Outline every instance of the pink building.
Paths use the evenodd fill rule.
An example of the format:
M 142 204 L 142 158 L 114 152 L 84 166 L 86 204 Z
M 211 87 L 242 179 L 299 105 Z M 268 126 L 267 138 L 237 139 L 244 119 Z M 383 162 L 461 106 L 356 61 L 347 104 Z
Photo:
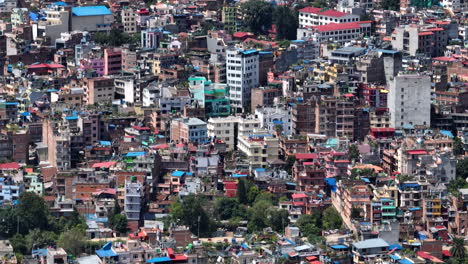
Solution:
M 104 59 L 102 58 L 95 58 L 91 59 L 82 59 L 80 62 L 80 69 L 83 71 L 91 70 L 95 72 L 99 76 L 103 76 L 104 74 Z
M 111 75 L 120 73 L 120 72 L 122 68 L 122 51 L 119 49 L 105 49 L 104 52 L 104 75 Z
M 347 175 L 348 167 L 350 163 L 346 155 L 346 153 L 340 152 L 331 152 L 333 153 L 329 153 L 327 157 L 325 157 L 326 171 L 326 177 L 328 178 Z

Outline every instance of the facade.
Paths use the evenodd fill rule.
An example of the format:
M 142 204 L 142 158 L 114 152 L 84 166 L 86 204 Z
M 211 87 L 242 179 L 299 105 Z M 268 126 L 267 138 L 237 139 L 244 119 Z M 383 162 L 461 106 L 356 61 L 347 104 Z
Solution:
M 122 69 L 122 50 L 114 48 L 115 49 L 104 49 L 104 75 L 110 75 L 119 74 Z
M 227 84 L 230 88 L 230 96 L 231 106 L 238 112 L 244 112 L 244 108 L 251 106 L 251 90 L 259 85 L 259 55 L 257 50 L 250 50 L 246 51 L 232 48 L 226 51 L 226 60 Z
M 126 216 L 129 221 L 139 221 L 140 217 L 141 206 L 143 201 L 143 187 L 140 182 L 133 180 L 135 181 L 125 181 L 125 196 L 124 207 Z
M 279 150 L 279 142 L 278 138 L 273 137 L 270 135 L 261 133 L 247 136 L 239 136 L 238 141 L 238 149 L 246 156 L 249 163 L 250 170 L 253 170 L 257 168 L 264 168 L 268 166 L 268 161 L 278 160 Z
M 410 74 L 401 74 L 394 77 L 389 86 L 388 100 L 387 104 L 389 108 L 391 127 L 397 129 L 399 128 L 419 126 L 430 127 L 430 121 L 431 89 L 431 79 L 429 76 Z
M 299 26 L 302 28 L 320 25 L 326 25 L 332 23 L 342 23 L 355 22 L 359 21 L 359 16 L 338 11 L 334 10 L 310 7 L 307 7 L 299 10 Z
M 235 149 L 237 145 L 237 141 L 238 127 L 239 118 L 231 116 L 232 117 L 225 117 L 209 118 L 207 126 L 208 133 L 208 137 L 214 139 L 221 140 L 225 142 L 227 146 L 227 151 L 231 151 Z
M 416 26 L 401 26 L 396 28 L 392 33 L 392 37 L 391 41 L 392 45 L 395 49 L 414 57 L 417 54 L 423 54 L 432 57 L 444 56 L 444 52 L 448 43 L 448 32 L 444 28 L 432 26 Z
M 275 131 L 281 131 L 282 134 L 286 135 L 290 135 L 292 132 L 292 110 L 285 106 L 278 106 L 274 107 L 255 108 L 255 116 L 260 120 L 262 128 L 267 129 L 270 134 L 274 134 Z
M 180 119 L 176 119 L 172 120 L 171 125 L 171 140 L 179 142 L 187 143 L 191 142 L 200 144 L 204 143 L 208 140 L 207 133 L 207 123 L 197 118 L 184 118 Z
M 14 10 L 13 9 L 17 7 L 18 0 L 5 0 L 0 3 L 0 13 L 10 13 Z
M 107 7 L 103 6 L 82 6 L 78 7 L 73 7 L 71 12 L 72 16 L 71 22 L 71 31 L 85 31 L 92 32 L 103 31 L 107 32 L 110 31 L 112 23 L 114 22 L 114 17 L 111 11 Z
M 98 77 L 96 78 L 86 79 L 84 88 L 85 94 L 83 99 L 84 103 L 89 105 L 102 102 L 106 102 L 110 99 L 114 98 L 114 78 Z
M 124 28 L 124 32 L 131 34 L 136 33 L 138 28 L 137 25 L 137 12 L 131 8 L 126 8 L 126 7 L 122 9 L 121 14 L 122 21 Z
M 298 28 L 297 33 L 297 39 L 311 39 L 316 42 L 320 43 L 329 41 L 330 42 L 337 42 L 341 44 L 348 42 L 352 40 L 360 38 L 362 36 L 369 36 L 371 33 L 371 21 L 360 21 L 356 22 L 340 23 L 341 24 L 333 23 L 315 26 L 311 26 L 306 28 Z
M 27 8 L 15 8 L 12 10 L 11 17 L 11 22 L 13 27 L 21 26 L 22 25 L 28 25 L 30 21 L 29 14 L 29 12 Z
M 151 29 L 146 29 L 141 31 L 141 44 L 142 48 L 149 49 L 155 49 L 159 47 L 161 39 L 163 35 L 161 30 L 159 29 L 153 29 L 149 28 Z
M 199 106 L 205 108 L 205 112 L 207 117 L 225 117 L 230 115 L 230 104 L 228 93 L 228 88 L 226 84 L 221 84 L 213 83 L 209 81 L 204 77 L 192 77 L 188 79 L 189 83 L 189 89 L 193 99 L 197 102 Z

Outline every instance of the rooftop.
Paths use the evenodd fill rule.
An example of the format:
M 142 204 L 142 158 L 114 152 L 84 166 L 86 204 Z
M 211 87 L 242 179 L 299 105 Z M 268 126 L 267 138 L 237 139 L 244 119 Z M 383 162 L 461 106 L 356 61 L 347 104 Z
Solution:
M 112 12 L 105 6 L 83 6 L 79 7 L 73 7 L 72 10 L 72 14 L 75 16 L 93 16 L 108 15 L 112 15 Z

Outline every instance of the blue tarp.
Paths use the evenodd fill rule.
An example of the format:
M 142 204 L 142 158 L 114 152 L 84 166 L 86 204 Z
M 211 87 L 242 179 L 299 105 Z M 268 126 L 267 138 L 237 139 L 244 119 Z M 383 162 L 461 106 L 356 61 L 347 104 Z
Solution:
M 76 116 L 68 116 L 64 118 L 67 120 L 76 120 L 79 118 Z
M 96 250 L 96 254 L 100 257 L 102 258 L 105 257 L 113 257 L 118 256 L 114 250 L 112 248 L 112 242 L 107 242 L 100 250 Z
M 274 120 L 273 123 L 276 124 L 283 124 L 283 121 L 279 120 Z
M 175 171 L 171 173 L 171 176 L 178 177 L 182 177 L 185 173 L 184 171 Z
M 243 174 L 232 174 L 232 177 L 238 178 L 236 177 L 247 177 L 247 175 Z
M 330 186 L 332 192 L 336 192 L 337 187 L 336 186 L 336 179 L 332 178 L 326 178 L 325 181 L 326 184 Z
M 285 241 L 286 241 L 291 244 L 294 245 L 296 245 L 296 243 L 286 238 L 285 237 Z
M 29 116 L 30 116 L 30 112 L 23 112 L 21 113 L 19 114 L 26 117 Z
M 31 21 L 37 21 L 39 16 L 37 16 L 39 15 L 33 12 L 29 12 L 29 16 Z
M 143 156 L 147 153 L 145 152 L 128 152 L 126 155 L 126 157 L 132 157 Z
M 344 245 L 331 245 L 330 248 L 337 250 L 348 249 L 348 247 Z
M 361 178 L 364 182 L 369 183 L 370 183 L 370 180 L 368 178 L 362 177 L 364 178 Z
M 111 142 L 109 141 L 99 141 L 99 144 L 103 146 L 111 146 Z
M 397 244 L 393 244 L 389 246 L 389 249 L 392 250 L 394 249 L 399 250 L 403 249 L 401 245 Z
M 47 256 L 47 249 L 36 249 L 38 250 L 33 250 L 32 253 L 33 256 Z
M 440 132 L 441 134 L 446 136 L 450 138 L 454 138 L 454 136 L 451 131 L 445 130 L 440 130 Z
M 405 184 L 400 184 L 400 188 L 418 188 L 421 186 L 417 183 L 403 183 Z
M 146 263 L 154 263 L 167 262 L 171 262 L 171 259 L 168 257 L 157 257 L 153 258 L 149 260 L 146 261 Z
M 288 185 L 296 186 L 298 184 L 291 182 L 286 182 L 287 186 Z
M 414 208 L 409 208 L 410 211 L 418 211 L 422 209 L 419 207 L 412 207 Z
M 242 245 L 241 243 L 241 247 L 245 248 L 243 249 L 248 249 L 248 246 L 247 245 L 243 243 Z
M 414 264 L 412 262 L 406 259 L 401 259 L 397 261 L 401 264 Z
M 264 168 L 256 168 L 255 171 L 260 172 L 264 172 L 267 170 Z

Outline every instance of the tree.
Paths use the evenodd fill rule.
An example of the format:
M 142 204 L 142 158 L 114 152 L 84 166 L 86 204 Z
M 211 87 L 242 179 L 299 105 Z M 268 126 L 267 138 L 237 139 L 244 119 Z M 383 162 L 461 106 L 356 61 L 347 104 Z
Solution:
M 288 156 L 286 161 L 287 163 L 285 167 L 285 169 L 288 173 L 289 174 L 293 173 L 292 172 L 292 167 L 293 167 L 296 160 L 295 155 L 292 155 Z
M 246 212 L 244 206 L 242 206 L 235 198 L 231 198 L 223 197 L 221 198 L 220 198 L 215 201 L 214 210 L 216 217 L 217 215 L 220 220 L 227 220 L 236 217 L 244 217 Z
M 296 224 L 303 235 L 308 237 L 314 235 L 316 236 L 320 234 L 322 223 L 320 214 L 316 212 L 312 213 L 314 214 L 308 215 L 303 215 L 297 220 Z
M 381 8 L 385 10 L 389 10 L 398 11 L 400 7 L 400 1 L 398 0 L 382 0 L 380 4 Z
M 457 258 L 461 260 L 464 260 L 467 254 L 467 251 L 464 244 L 464 238 L 454 238 L 453 241 L 452 246 L 450 250 L 451 255 L 455 258 Z M 464 263 L 463 261 L 462 263 Z
M 243 204 L 247 204 L 248 202 L 247 193 L 244 179 L 240 179 L 238 182 L 237 187 L 237 198 L 239 202 L 239 203 Z
M 468 178 L 468 158 L 464 158 L 463 160 L 459 160 L 457 161 L 456 172 L 456 177 L 459 178 L 464 179 Z
M 340 215 L 333 206 L 331 206 L 324 210 L 323 215 L 323 220 L 322 218 L 323 224 L 323 228 L 327 230 L 336 229 L 340 228 L 342 225 L 342 219 Z
M 274 23 L 276 26 L 277 35 L 276 36 L 277 40 L 293 40 L 297 38 L 298 18 L 297 13 L 293 10 L 286 6 L 278 6 L 274 11 Z
M 28 249 L 27 241 L 26 240 L 24 236 L 20 234 L 15 234 L 14 236 L 9 239 L 13 247 L 15 253 L 20 253 L 24 255 L 26 254 L 30 254 L 30 252 Z
M 73 228 L 62 233 L 59 238 L 57 243 L 59 247 L 62 247 L 65 251 L 74 255 L 75 256 L 79 255 L 82 251 L 83 251 L 86 237 L 85 236 L 85 232 L 82 228 L 76 227 Z
M 358 162 L 360 158 L 360 154 L 359 150 L 355 144 L 353 144 L 349 146 L 348 150 L 348 154 L 350 161 L 354 162 Z
M 243 17 L 243 20 L 245 23 L 254 34 L 259 34 L 264 33 L 272 26 L 273 7 L 271 4 L 262 0 L 249 0 L 241 5 L 240 10 Z
M 459 155 L 463 155 L 464 153 L 464 149 L 463 144 L 460 138 L 459 137 L 455 137 L 454 139 L 453 146 L 453 151 L 454 155 L 458 156 Z
M 4 237 L 8 238 L 12 236 L 16 233 L 16 229 L 17 219 L 16 212 L 13 207 L 8 207 L 6 208 L 0 209 L 0 237 Z
M 279 210 L 273 209 L 269 211 L 269 226 L 275 231 L 279 232 L 283 232 L 285 227 L 288 226 L 289 222 L 290 222 L 289 217 L 289 212 L 283 209 Z
M 191 232 L 198 235 L 198 231 L 202 236 L 211 235 L 214 226 L 211 219 L 206 212 L 202 206 L 202 198 L 198 197 L 194 195 L 189 195 L 178 201 L 171 206 L 171 210 L 170 212 L 172 220 L 177 223 L 188 226 Z
M 27 246 L 28 252 L 30 252 L 35 249 L 40 248 L 45 248 L 49 246 L 53 246 L 56 245 L 56 242 L 58 238 L 57 234 L 51 231 L 45 231 L 37 229 L 34 229 L 29 232 L 25 237 L 25 241 Z
M 112 215 L 110 223 L 112 227 L 112 229 L 120 233 L 126 233 L 127 231 L 127 217 L 123 214 L 119 214 Z
M 20 195 L 17 208 L 15 210 L 19 219 L 19 230 L 21 234 L 27 234 L 31 230 L 37 228 L 43 230 L 47 230 L 49 227 L 49 210 L 42 197 L 41 197 L 34 193 L 30 192 L 24 192 Z
M 249 220 L 248 224 L 248 228 L 250 232 L 260 231 L 268 226 L 267 217 L 268 219 L 268 213 L 267 215 L 268 209 L 272 206 L 271 202 L 265 200 L 261 200 L 257 202 L 252 206 L 252 207 L 248 209 Z

